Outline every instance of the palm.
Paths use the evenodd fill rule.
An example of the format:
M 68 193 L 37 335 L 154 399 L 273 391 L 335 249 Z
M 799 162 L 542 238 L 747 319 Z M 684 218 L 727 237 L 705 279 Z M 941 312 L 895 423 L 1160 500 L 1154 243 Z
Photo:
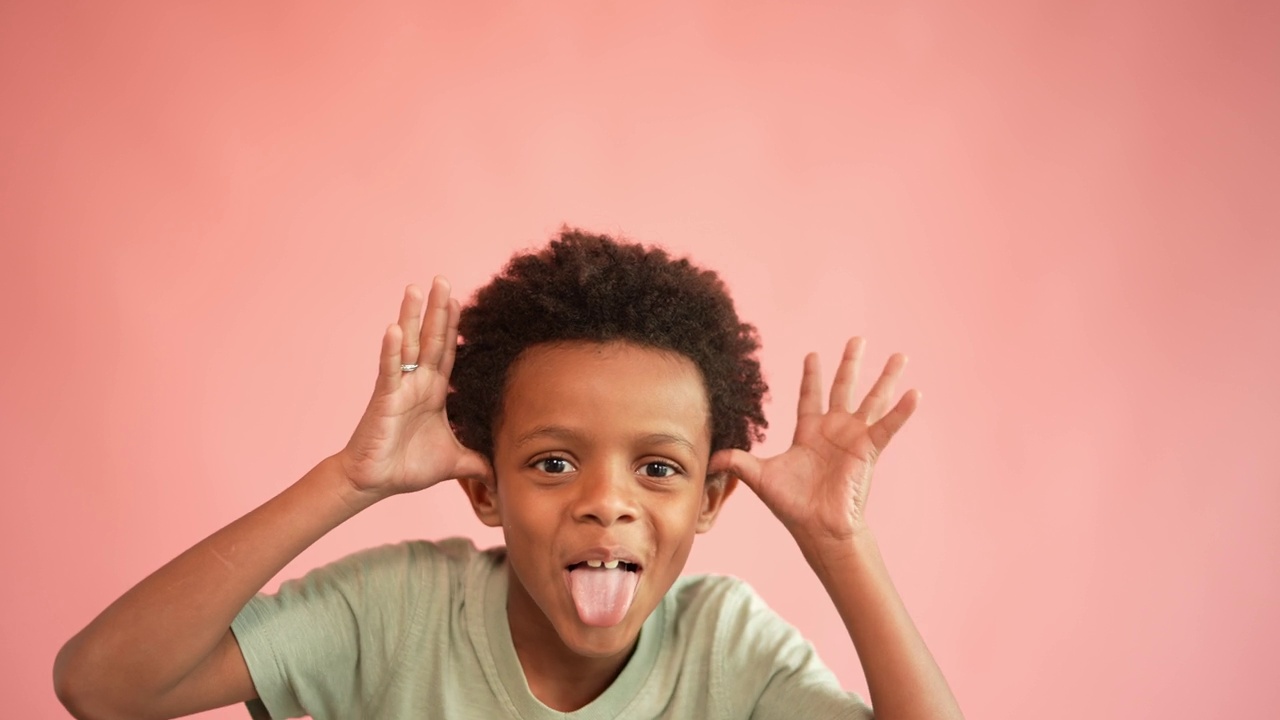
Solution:
M 901 354 L 891 357 L 883 373 L 858 407 L 853 409 L 854 389 L 863 343 L 857 337 L 849 342 L 831 390 L 829 409 L 822 409 L 821 379 L 815 355 L 806 358 L 796 430 L 791 448 L 780 455 L 762 460 L 742 451 L 725 451 L 713 463 L 712 470 L 726 470 L 741 478 L 791 531 L 825 537 L 848 537 L 865 526 L 865 509 L 875 462 L 894 434 L 912 414 L 920 394 L 911 390 L 889 410 L 895 382 L 906 360 Z
M 825 415 L 820 418 L 802 420 L 797 429 L 795 442 L 787 452 L 763 462 L 757 494 L 788 525 L 806 519 L 822 528 L 838 528 L 851 512 L 855 521 L 861 518 L 874 459 L 867 451 L 866 424 L 850 416 Z
M 437 476 L 449 468 L 441 466 L 449 464 L 450 444 L 440 440 L 453 438 L 443 410 L 447 381 L 431 368 L 421 367 L 403 379 L 399 388 L 386 394 L 376 394 L 356 436 L 354 448 L 364 460 L 367 474 L 372 477 L 385 477 L 391 489 L 402 492 L 416 489 L 415 479 Z
M 458 305 L 448 297 L 448 285 L 439 280 L 433 284 L 424 319 L 420 320 L 422 300 L 415 286 L 407 289 L 398 324 L 390 326 L 384 336 L 379 376 L 368 407 L 343 454 L 348 473 L 357 488 L 388 494 L 417 491 L 448 478 L 481 476 L 486 470 L 486 462 L 476 453 L 463 447 L 453 435 L 444 409 L 456 345 Z M 402 365 L 419 365 L 411 372 L 402 371 Z

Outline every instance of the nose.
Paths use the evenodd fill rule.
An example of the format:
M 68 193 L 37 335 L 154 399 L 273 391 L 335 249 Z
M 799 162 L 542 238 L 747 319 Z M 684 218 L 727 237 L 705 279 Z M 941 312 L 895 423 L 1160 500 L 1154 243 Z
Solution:
M 604 527 L 635 520 L 637 516 L 635 481 L 628 468 L 609 465 L 593 468 L 580 474 L 578 480 L 578 493 L 575 499 L 574 518 L 580 521 L 598 524 Z

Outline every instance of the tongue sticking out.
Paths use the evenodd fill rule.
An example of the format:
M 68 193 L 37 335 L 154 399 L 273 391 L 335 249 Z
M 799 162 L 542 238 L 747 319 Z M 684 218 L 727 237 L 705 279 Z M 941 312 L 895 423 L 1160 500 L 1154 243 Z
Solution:
M 578 613 L 584 624 L 599 627 L 608 627 L 621 623 L 633 600 L 638 580 L 638 573 L 620 568 L 613 569 L 577 567 L 569 571 L 569 587 Z

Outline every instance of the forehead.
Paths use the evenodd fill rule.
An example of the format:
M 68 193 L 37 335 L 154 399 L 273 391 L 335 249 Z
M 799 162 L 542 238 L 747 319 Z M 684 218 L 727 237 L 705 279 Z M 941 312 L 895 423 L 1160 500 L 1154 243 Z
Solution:
M 527 349 L 512 366 L 504 394 L 502 411 L 495 438 L 514 438 L 540 426 L 559 426 L 590 434 L 641 435 L 665 432 L 682 436 L 698 446 L 710 446 L 709 404 L 701 374 L 692 360 L 680 354 L 625 342 L 575 342 L 539 345 Z

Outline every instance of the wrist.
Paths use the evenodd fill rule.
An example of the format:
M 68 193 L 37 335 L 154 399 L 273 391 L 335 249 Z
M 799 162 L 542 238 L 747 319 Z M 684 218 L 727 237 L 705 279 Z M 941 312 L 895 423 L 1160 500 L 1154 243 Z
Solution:
M 350 514 L 354 515 L 388 496 L 388 495 L 359 487 L 353 480 L 348 470 L 346 459 L 341 451 L 322 460 L 309 475 L 323 492 L 329 493 L 350 510 Z
M 795 534 L 795 539 L 803 555 L 815 572 L 820 576 L 830 573 L 846 572 L 879 560 L 880 556 L 877 542 L 870 529 L 864 526 L 846 534 L 812 536 L 804 534 Z

